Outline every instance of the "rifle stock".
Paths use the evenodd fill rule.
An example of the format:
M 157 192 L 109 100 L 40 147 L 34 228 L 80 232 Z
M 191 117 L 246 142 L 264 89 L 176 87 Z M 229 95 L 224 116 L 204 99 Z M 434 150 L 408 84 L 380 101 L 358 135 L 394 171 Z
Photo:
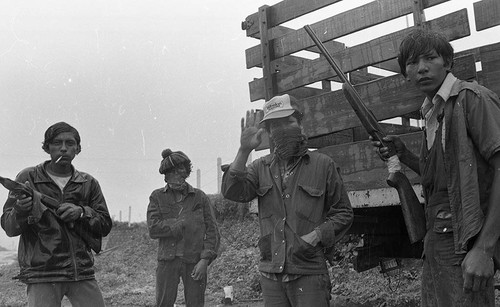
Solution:
M 368 133 L 373 139 L 381 142 L 382 146 L 389 148 L 391 156 L 398 164 L 395 169 L 390 168 L 389 176 L 387 182 L 390 186 L 396 188 L 399 197 L 408 235 L 411 243 L 421 241 L 424 237 L 426 232 L 424 211 L 407 177 L 401 171 L 394 171 L 400 169 L 399 162 L 397 158 L 396 151 L 392 142 L 387 142 L 383 140 L 386 135 L 375 117 L 363 102 L 359 95 L 323 44 L 318 38 L 309 25 L 303 27 L 334 70 L 342 82 L 342 91 L 361 123 Z
M 84 225 L 78 221 L 74 222 L 68 223 L 68 228 L 74 230 L 75 233 L 82 238 L 95 253 L 99 253 L 101 250 L 102 240 L 101 236 L 93 236 L 91 231 Z M 12 192 L 14 196 L 18 197 L 23 194 L 33 197 L 35 192 L 32 188 L 26 185 L 12 180 L 8 178 L 2 177 L 0 175 L 0 183 L 7 189 Z M 59 201 L 42 193 L 36 192 L 40 194 L 40 201 L 48 208 L 55 210 L 51 211 L 57 218 L 59 218 L 55 211 L 58 209 L 60 205 Z

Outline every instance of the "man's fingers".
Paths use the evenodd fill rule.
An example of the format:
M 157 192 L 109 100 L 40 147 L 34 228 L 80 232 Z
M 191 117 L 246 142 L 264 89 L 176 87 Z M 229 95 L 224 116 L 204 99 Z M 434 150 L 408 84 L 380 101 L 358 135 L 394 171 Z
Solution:
M 470 292 L 472 290 L 473 282 L 471 275 L 468 274 L 464 274 L 464 283 L 463 287 L 465 292 Z
M 481 284 L 482 278 L 476 277 L 474 279 L 473 277 L 473 282 L 472 291 L 474 292 L 478 292 L 481 288 Z
M 257 110 L 255 111 L 256 113 L 256 122 L 259 126 L 260 124 L 260 123 L 263 118 L 263 111 L 261 110 Z
M 242 129 L 245 128 L 254 127 L 258 127 L 263 116 L 261 111 L 256 110 L 258 111 L 251 109 L 253 110 L 247 110 L 246 115 L 246 120 L 243 122 L 242 120 Z

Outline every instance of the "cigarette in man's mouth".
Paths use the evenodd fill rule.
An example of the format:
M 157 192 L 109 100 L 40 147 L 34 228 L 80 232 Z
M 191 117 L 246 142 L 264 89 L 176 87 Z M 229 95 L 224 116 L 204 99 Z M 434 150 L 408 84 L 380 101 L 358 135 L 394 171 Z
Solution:
M 57 163 L 61 161 L 59 160 L 61 160 L 63 156 L 61 156 L 54 162 Z

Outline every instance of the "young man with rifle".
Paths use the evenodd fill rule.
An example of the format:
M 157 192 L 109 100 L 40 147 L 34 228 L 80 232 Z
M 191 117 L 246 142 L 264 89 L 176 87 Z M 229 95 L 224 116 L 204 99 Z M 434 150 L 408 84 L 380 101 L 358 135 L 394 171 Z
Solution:
M 245 119 L 241 119 L 241 131 L 240 146 L 234 161 L 224 173 L 221 192 L 226 198 L 240 202 L 248 202 L 257 197 L 259 209 L 260 235 L 259 239 L 261 284 L 265 306 L 329 306 L 331 286 L 325 259 L 335 244 L 348 230 L 353 220 L 353 211 L 337 167 L 334 161 L 326 155 L 308 150 L 306 137 L 303 133 L 301 121 L 302 115 L 298 108 L 294 97 L 286 94 L 282 96 L 275 96 L 264 104 L 264 118 L 261 112 L 248 111 Z M 272 153 L 257 160 L 246 166 L 250 152 L 259 146 L 264 129 L 268 132 L 274 146 Z
M 427 231 L 424 241 L 424 259 L 421 292 L 422 306 L 495 306 L 493 276 L 498 265 L 500 225 L 500 101 L 496 94 L 475 82 L 467 82 L 458 79 L 450 72 L 453 64 L 453 48 L 446 38 L 440 34 L 418 29 L 406 37 L 401 44 L 398 60 L 403 77 L 426 96 L 421 109 L 425 124 L 425 131 L 420 156 L 411 153 L 397 136 L 387 136 L 382 140 L 393 144 L 399 160 L 420 175 L 425 198 L 425 210 Z M 383 160 L 394 154 L 379 141 L 372 140 Z
M 36 166 L 27 168 L 21 171 L 16 178 L 16 182 L 1 177 L 1 183 L 10 190 L 9 196 L 4 206 L 1 218 L 1 226 L 9 237 L 20 236 L 18 255 L 20 273 L 16 278 L 27 284 L 28 306 L 59 306 L 65 295 L 74 306 L 104 306 L 104 301 L 94 275 L 94 260 L 91 248 L 96 252 L 100 251 L 102 238 L 110 232 L 112 224 L 105 200 L 98 182 L 89 174 L 76 170 L 72 164 L 73 159 L 81 152 L 80 135 L 75 128 L 64 122 L 60 122 L 53 125 L 46 130 L 42 149 L 50 155 L 50 159 Z

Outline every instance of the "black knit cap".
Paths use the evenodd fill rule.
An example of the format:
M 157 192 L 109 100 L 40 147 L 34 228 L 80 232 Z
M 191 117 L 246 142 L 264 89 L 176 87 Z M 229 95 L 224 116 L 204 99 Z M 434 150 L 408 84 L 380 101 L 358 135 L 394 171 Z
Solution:
M 191 161 L 186 154 L 181 151 L 176 151 L 174 152 L 170 149 L 166 149 L 162 151 L 162 159 L 159 170 L 160 174 L 164 174 L 172 170 L 183 166 L 186 170 L 188 175 L 190 174 L 192 166 L 191 165 Z

